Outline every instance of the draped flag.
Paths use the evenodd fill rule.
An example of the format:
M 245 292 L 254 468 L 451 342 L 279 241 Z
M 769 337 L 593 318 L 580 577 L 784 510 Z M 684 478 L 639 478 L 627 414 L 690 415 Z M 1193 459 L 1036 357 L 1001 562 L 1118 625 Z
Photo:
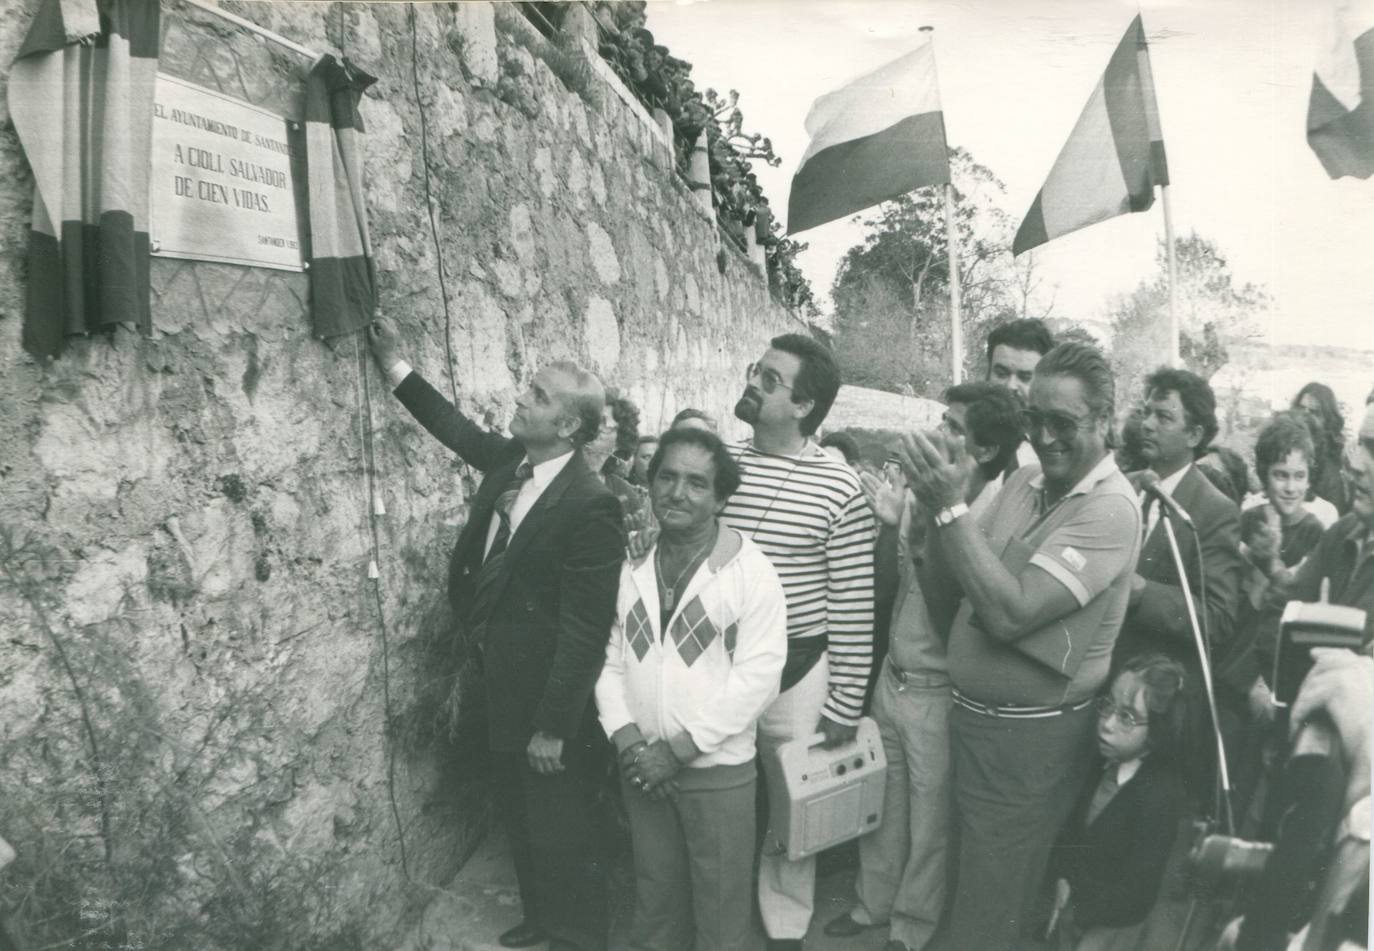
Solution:
M 36 181 L 29 240 L 27 301 L 22 338 L 24 349 L 39 357 L 55 358 L 63 352 L 68 337 L 131 322 L 147 333 L 151 328 L 149 298 L 148 176 L 151 146 L 152 112 L 159 43 L 159 0 L 69 0 L 42 0 L 9 75 L 7 98 L 12 121 Z
M 1017 255 L 1052 239 L 1118 215 L 1150 209 L 1154 200 L 1154 185 L 1168 185 L 1168 171 L 1146 42 L 1140 15 L 1132 21 L 1015 236 L 1012 252 Z
M 310 274 L 314 330 L 318 337 L 329 337 L 356 330 L 372 322 L 377 299 L 375 269 L 370 244 L 362 174 L 363 121 L 358 106 L 363 92 L 377 80 L 346 62 L 340 63 L 331 55 L 323 55 L 312 68 L 306 82 L 306 134 L 311 244 Z
M 1307 139 L 1330 178 L 1352 176 L 1364 179 L 1374 174 L 1374 0 L 1335 0 L 1331 4 L 1331 25 L 1314 74 L 1307 119 Z
M 845 216 L 899 196 L 920 187 L 950 182 L 947 145 L 932 46 L 927 44 L 817 99 L 804 122 L 810 142 L 791 184 L 787 232 L 793 234 Z

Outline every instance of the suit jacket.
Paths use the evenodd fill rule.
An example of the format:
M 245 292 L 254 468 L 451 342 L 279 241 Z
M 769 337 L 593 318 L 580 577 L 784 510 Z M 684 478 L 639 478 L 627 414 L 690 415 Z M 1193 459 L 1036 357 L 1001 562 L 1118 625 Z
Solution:
M 1090 825 L 1085 819 L 1102 772 L 1094 772 L 1056 845 L 1051 862 L 1052 875 L 1069 880 L 1076 922 L 1083 928 L 1125 926 L 1143 921 L 1156 901 L 1165 868 L 1186 805 L 1182 782 L 1176 769 L 1145 757 L 1136 773 L 1117 792 Z
M 1201 697 L 1200 664 L 1184 600 L 1183 589 L 1163 524 L 1168 512 L 1163 512 L 1142 546 L 1137 571 L 1147 584 L 1137 604 L 1128 611 L 1114 650 L 1113 668 L 1118 669 L 1125 660 L 1146 652 L 1160 651 L 1180 661 L 1189 674 L 1189 697 Z M 1239 553 L 1240 509 L 1194 467 L 1187 471 L 1171 496 L 1192 518 L 1202 549 L 1207 602 L 1206 621 L 1215 672 L 1224 666 L 1221 661 L 1231 649 L 1245 566 Z M 1175 523 L 1175 531 L 1196 609 L 1201 613 L 1197 547 L 1187 526 Z M 1231 684 L 1244 695 L 1249 684 Z
M 536 729 L 567 740 L 596 727 L 590 699 L 604 660 L 613 618 L 623 551 L 620 502 L 589 470 L 580 452 L 576 453 L 548 485 L 510 539 L 495 585 L 491 615 L 480 641 L 487 698 L 489 741 L 494 752 L 523 752 Z M 512 481 L 526 451 L 516 440 L 480 429 L 414 371 L 394 391 L 403 404 L 432 435 L 484 475 L 449 560 L 449 599 L 459 617 L 466 619 L 497 499 Z

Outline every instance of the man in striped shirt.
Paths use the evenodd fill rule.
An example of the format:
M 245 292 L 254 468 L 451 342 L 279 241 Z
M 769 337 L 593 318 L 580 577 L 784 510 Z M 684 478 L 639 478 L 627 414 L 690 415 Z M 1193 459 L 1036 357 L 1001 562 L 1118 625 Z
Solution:
M 855 472 L 823 451 L 812 437 L 830 409 L 841 382 L 832 353 L 808 336 L 789 334 L 774 338 L 760 360 L 748 368 L 746 389 L 735 407 L 735 415 L 754 429 L 751 441 L 730 447 L 740 463 L 742 482 L 721 513 L 725 522 L 757 543 L 777 570 L 787 598 L 789 648 L 779 696 L 760 719 L 758 743 L 762 756 L 775 756 L 778 745 L 796 738 L 822 733 L 827 746 L 837 746 L 854 738 L 872 660 L 874 520 Z M 759 875 L 760 907 L 770 951 L 799 949 L 810 922 L 814 900 L 815 858 L 790 862 L 771 828 L 765 837 Z

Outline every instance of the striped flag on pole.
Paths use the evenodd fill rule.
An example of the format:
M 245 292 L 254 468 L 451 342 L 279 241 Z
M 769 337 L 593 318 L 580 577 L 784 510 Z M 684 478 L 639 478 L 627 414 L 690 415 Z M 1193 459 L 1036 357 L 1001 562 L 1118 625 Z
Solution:
M 928 43 L 816 100 L 804 123 L 811 140 L 791 184 L 787 231 L 794 234 L 897 197 L 916 188 L 947 183 L 950 177 L 947 146 L 932 45 Z
M 150 331 L 149 280 L 148 189 L 154 83 L 158 57 L 160 9 L 158 0 L 82 0 L 42 0 L 10 73 L 7 94 L 9 112 L 35 179 L 29 242 L 27 303 L 22 336 L 23 348 L 41 358 L 55 358 L 63 352 L 68 337 L 129 323 Z
M 1168 185 L 1168 172 L 1147 47 L 1140 15 L 1132 21 L 1015 236 L 1012 252 L 1016 255 L 1065 234 L 1118 215 L 1147 210 L 1153 205 L 1155 185 Z
M 1374 0 L 1334 0 L 1330 5 L 1330 22 L 1327 39 L 1314 72 L 1307 119 L 1307 139 L 1330 178 L 1352 176 L 1364 179 L 1374 174 Z
M 327 53 L 311 68 L 306 85 L 306 129 L 311 255 L 310 274 L 314 331 L 322 339 L 356 330 L 372 322 L 377 299 L 375 269 L 372 259 L 363 184 L 362 148 L 364 128 L 358 105 L 363 93 L 376 79 L 346 62 L 341 63 Z

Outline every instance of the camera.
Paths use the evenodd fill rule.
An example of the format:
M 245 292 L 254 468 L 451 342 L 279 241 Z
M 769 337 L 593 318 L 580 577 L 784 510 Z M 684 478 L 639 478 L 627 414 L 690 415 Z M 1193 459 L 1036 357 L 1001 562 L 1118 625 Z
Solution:
M 1286 709 L 1294 700 L 1301 684 L 1311 667 L 1310 649 L 1316 647 L 1344 648 L 1359 651 L 1364 645 L 1365 612 L 1355 608 L 1321 602 L 1314 603 L 1292 601 L 1287 603 L 1281 617 L 1279 647 L 1276 653 L 1271 687 L 1275 704 Z
M 1306 718 L 1291 745 L 1281 772 L 1272 781 L 1276 835 L 1274 843 L 1248 841 L 1232 835 L 1209 834 L 1203 826 L 1188 860 L 1200 879 L 1214 885 L 1243 885 L 1241 926 L 1235 947 L 1265 951 L 1284 947 L 1292 924 L 1310 917 L 1332 837 L 1340 818 L 1346 780 L 1339 739 L 1330 720 L 1322 713 Z M 1279 642 L 1271 684 L 1277 711 L 1275 729 L 1287 737 L 1290 708 L 1312 666 L 1311 648 L 1320 647 L 1359 650 L 1364 646 L 1365 611 L 1326 603 L 1288 602 L 1281 617 Z
M 1279 648 L 1276 652 L 1271 684 L 1275 703 L 1280 709 L 1278 728 L 1286 731 L 1288 711 L 1312 665 L 1310 650 L 1315 647 L 1329 647 L 1359 650 L 1364 646 L 1365 611 L 1323 602 L 1315 603 L 1292 601 L 1286 605 L 1280 620 Z M 1208 834 L 1206 826 L 1197 829 L 1197 840 L 1189 856 L 1190 863 L 1202 880 L 1217 883 L 1236 883 L 1256 880 L 1263 875 L 1276 845 L 1263 842 L 1251 842 L 1232 835 Z M 1295 740 L 1289 755 L 1290 764 L 1295 759 L 1330 759 L 1337 743 L 1328 723 L 1319 718 L 1307 726 Z

